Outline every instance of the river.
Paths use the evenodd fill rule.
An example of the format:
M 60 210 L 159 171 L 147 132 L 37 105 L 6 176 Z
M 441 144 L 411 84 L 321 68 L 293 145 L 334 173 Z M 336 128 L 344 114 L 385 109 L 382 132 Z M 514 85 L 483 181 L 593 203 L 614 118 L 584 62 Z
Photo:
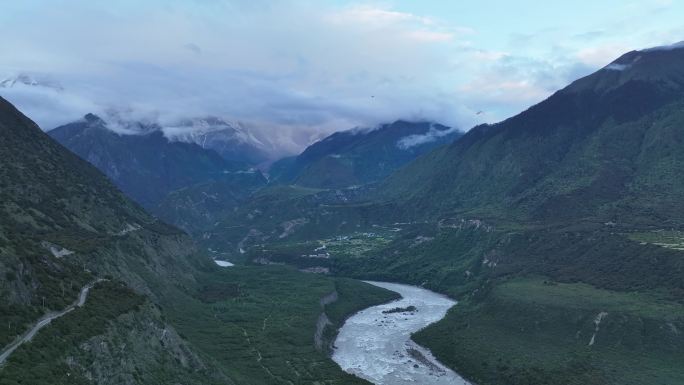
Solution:
M 397 292 L 401 295 L 401 299 L 390 303 L 371 307 L 357 313 L 348 319 L 340 330 L 334 345 L 333 359 L 346 371 L 379 385 L 419 384 L 424 385 L 465 385 L 470 384 L 457 374 L 440 363 L 430 352 L 410 339 L 411 334 L 443 318 L 447 312 L 456 302 L 444 296 L 419 287 L 401 284 L 369 281 L 368 283 Z M 404 309 L 414 305 L 415 311 L 407 310 L 398 312 L 382 313 L 394 309 Z

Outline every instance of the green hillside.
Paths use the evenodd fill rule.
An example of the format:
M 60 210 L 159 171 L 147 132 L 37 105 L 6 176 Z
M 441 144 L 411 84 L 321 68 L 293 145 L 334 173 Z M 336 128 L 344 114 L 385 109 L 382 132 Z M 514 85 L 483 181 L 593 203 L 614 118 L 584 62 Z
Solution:
M 684 50 L 630 52 L 612 63 L 628 66 L 624 70 L 603 69 L 570 85 L 543 102 L 516 116 L 497 124 L 476 127 L 452 145 L 424 156 L 389 178 L 384 187 L 385 196 L 405 202 L 405 206 L 417 214 L 439 216 L 455 212 L 476 216 L 562 224 L 571 221 L 613 222 L 618 224 L 666 226 L 679 224 L 684 214 L 682 203 L 677 197 L 684 191 L 684 185 L 678 175 L 684 163 L 684 155 L 681 151 L 684 95 Z
M 59 145 L 5 100 L 0 98 L 0 196 L 2 201 L 0 220 L 0 325 L 0 354 L 18 346 L 0 366 L 0 384 L 139 384 L 162 383 L 204 384 L 262 384 L 365 383 L 341 371 L 322 350 L 317 350 L 314 336 L 319 315 L 329 310 L 335 325 L 322 331 L 329 339 L 344 317 L 362 308 L 394 298 L 391 293 L 357 281 L 343 281 L 284 268 L 227 270 L 218 267 L 205 255 L 198 252 L 190 236 L 154 218 L 124 196 L 99 170 Z M 26 334 L 41 318 L 53 314 L 62 314 L 37 332 L 31 342 L 20 343 Z M 74 305 L 85 286 L 98 280 L 80 307 Z M 321 298 L 337 291 L 338 301 L 325 307 L 320 304 Z M 273 319 L 267 328 L 264 318 Z M 255 345 L 263 355 L 255 355 Z

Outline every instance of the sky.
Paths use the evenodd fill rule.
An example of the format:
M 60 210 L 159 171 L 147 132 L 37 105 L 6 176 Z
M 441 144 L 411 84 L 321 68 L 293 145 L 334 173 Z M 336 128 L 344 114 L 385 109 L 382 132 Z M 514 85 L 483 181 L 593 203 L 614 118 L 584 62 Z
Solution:
M 399 119 L 428 120 L 467 130 L 476 124 L 497 122 L 526 109 L 572 81 L 605 66 L 627 51 L 684 41 L 684 1 L 652 0 L 553 1 L 513 0 L 398 0 L 376 1 L 334 0 L 118 0 L 24 0 L 5 3 L 0 14 L 0 79 L 26 74 L 41 85 L 0 88 L 0 96 L 6 97 L 46 130 L 77 119 L 89 111 L 99 114 L 115 110 L 131 119 L 153 119 L 169 125 L 180 119 L 212 115 L 240 123 L 280 142 L 284 152 L 293 152 L 333 131 L 372 126 Z

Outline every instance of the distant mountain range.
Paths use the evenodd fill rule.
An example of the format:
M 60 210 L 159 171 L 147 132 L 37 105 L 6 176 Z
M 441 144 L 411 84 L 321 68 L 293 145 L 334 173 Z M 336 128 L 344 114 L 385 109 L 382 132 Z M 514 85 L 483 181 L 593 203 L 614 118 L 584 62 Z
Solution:
M 95 115 L 89 114 L 79 121 L 49 130 L 49 135 L 66 147 L 95 166 L 109 176 L 122 191 L 145 207 L 153 211 L 170 192 L 183 188 L 212 180 L 243 180 L 251 187 L 252 183 L 265 184 L 265 180 L 258 170 L 254 170 L 247 163 L 226 160 L 213 151 L 205 149 L 194 143 L 175 142 L 168 140 L 157 126 L 136 123 L 120 128 L 136 134 L 123 134 L 112 131 L 106 122 Z
M 66 117 L 73 116 L 74 111 L 82 111 L 85 105 L 89 105 L 98 112 L 95 114 L 115 130 L 122 128 L 128 129 L 127 133 L 142 133 L 135 131 L 142 128 L 160 130 L 169 140 L 197 144 L 206 149 L 212 149 L 227 160 L 243 162 L 256 166 L 269 164 L 298 147 L 294 142 L 283 143 L 283 138 L 266 133 L 248 124 L 236 121 L 230 121 L 214 116 L 192 116 L 163 119 L 150 111 L 143 112 L 130 107 L 90 103 L 90 99 L 64 86 L 52 76 L 44 74 L 19 73 L 15 75 L 0 78 L 0 89 L 36 113 L 47 122 L 60 121 Z M 48 130 L 54 128 L 48 125 L 41 128 Z
M 228 216 L 254 192 L 266 186 L 267 181 L 259 170 L 251 166 L 255 162 L 264 161 L 269 156 L 257 149 L 266 146 L 247 131 L 216 118 L 188 120 L 176 127 L 161 127 L 155 123 L 120 120 L 117 115 L 108 116 L 108 121 L 89 113 L 82 120 L 52 129 L 48 134 L 69 149 L 108 175 L 123 192 L 160 217 L 194 234 L 209 230 L 224 217 Z M 291 183 L 318 188 L 341 188 L 379 181 L 395 170 L 419 156 L 462 135 L 460 131 L 434 123 L 397 121 L 374 129 L 358 129 L 336 133 L 308 147 L 301 155 L 276 162 L 271 169 L 272 177 L 271 184 Z
M 272 180 L 276 182 L 294 184 L 307 187 L 324 188 L 341 188 L 373 182 L 381 180 L 403 165 L 439 146 L 449 143 L 462 135 L 461 131 L 435 123 L 423 122 L 396 121 L 390 124 L 386 124 L 370 129 L 356 129 L 337 132 L 309 146 L 298 156 L 281 160 L 275 163 L 269 171 Z

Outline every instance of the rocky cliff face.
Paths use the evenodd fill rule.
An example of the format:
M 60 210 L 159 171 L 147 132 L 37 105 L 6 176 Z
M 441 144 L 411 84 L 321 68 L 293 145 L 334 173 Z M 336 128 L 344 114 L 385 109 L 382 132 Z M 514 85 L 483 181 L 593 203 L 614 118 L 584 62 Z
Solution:
M 151 373 L 140 368 L 164 368 L 163 377 L 172 381 L 176 379 L 184 379 L 187 384 L 201 384 L 214 383 L 229 384 L 233 383 L 210 363 L 205 362 L 206 358 L 202 358 L 182 339 L 171 325 L 163 321 L 162 313 L 155 305 L 148 303 L 136 311 L 120 315 L 103 334 L 95 336 L 81 343 L 66 360 L 68 366 L 95 383 L 105 385 L 130 385 L 153 382 L 159 380 L 158 373 Z

